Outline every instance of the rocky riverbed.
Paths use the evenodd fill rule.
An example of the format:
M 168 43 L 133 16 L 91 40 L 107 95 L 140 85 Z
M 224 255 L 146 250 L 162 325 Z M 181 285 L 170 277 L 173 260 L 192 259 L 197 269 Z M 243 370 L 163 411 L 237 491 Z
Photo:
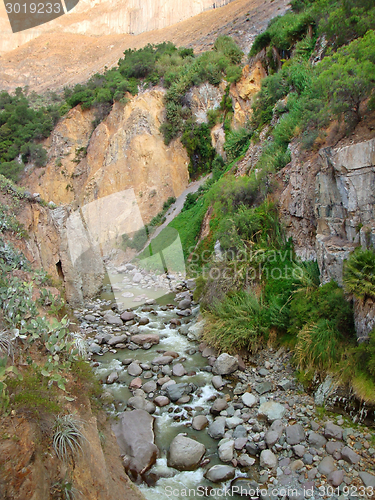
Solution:
M 373 429 L 355 425 L 340 415 L 332 415 L 316 409 L 313 396 L 307 394 L 295 378 L 290 353 L 284 349 L 265 349 L 246 361 L 225 353 L 220 354 L 200 341 L 203 324 L 198 305 L 192 301 L 192 282 L 172 285 L 175 295 L 157 301 L 143 296 L 144 304 L 133 310 L 118 310 L 119 304 L 102 298 L 87 304 L 84 309 L 74 311 L 86 339 L 94 368 L 105 387 L 102 399 L 113 419 L 113 427 L 128 474 L 137 482 L 147 499 L 182 498 L 205 495 L 211 498 L 237 498 L 249 496 L 267 498 L 333 497 L 338 498 L 371 497 L 375 486 L 375 442 Z

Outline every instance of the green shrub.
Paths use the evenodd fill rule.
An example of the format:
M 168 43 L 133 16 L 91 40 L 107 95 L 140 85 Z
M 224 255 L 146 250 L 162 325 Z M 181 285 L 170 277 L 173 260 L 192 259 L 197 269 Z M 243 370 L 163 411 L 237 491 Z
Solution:
M 252 133 L 251 131 L 245 128 L 241 128 L 238 130 L 233 131 L 226 135 L 226 140 L 224 145 L 224 149 L 227 154 L 228 160 L 230 162 L 237 158 L 245 153 L 249 146 Z
M 207 319 L 203 335 L 203 339 L 220 350 L 231 353 L 238 353 L 241 349 L 245 349 L 251 352 L 255 352 L 259 349 L 267 334 L 267 329 L 264 325 L 262 310 L 262 305 L 255 295 L 244 292 L 239 292 L 228 296 L 221 302 L 215 302 L 206 314 Z
M 368 298 L 375 299 L 375 252 L 369 249 L 365 250 L 359 248 L 353 252 L 345 262 L 343 270 L 343 281 L 346 292 L 353 295 L 358 299 L 364 301 Z

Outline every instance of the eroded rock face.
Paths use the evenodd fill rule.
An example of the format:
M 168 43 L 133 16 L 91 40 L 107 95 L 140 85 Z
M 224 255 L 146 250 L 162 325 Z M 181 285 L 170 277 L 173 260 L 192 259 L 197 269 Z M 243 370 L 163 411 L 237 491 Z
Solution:
M 335 148 L 323 148 L 316 156 L 305 161 L 296 143 L 291 145 L 292 162 L 279 173 L 279 180 L 285 183 L 280 196 L 280 209 L 287 227 L 288 236 L 292 236 L 297 254 L 304 259 L 317 259 L 321 274 L 322 284 L 333 280 L 342 285 L 343 262 L 358 245 L 366 248 L 375 247 L 375 138 L 366 141 Z M 375 313 L 373 302 L 366 304 L 355 304 L 355 320 L 358 339 L 364 339 L 375 324 Z
M 141 410 L 126 411 L 121 415 L 119 421 L 112 424 L 112 428 L 123 456 L 126 471 L 136 479 L 150 469 L 156 461 L 158 450 L 154 442 L 154 434 L 153 430 L 154 418 L 147 411 Z
M 24 181 L 31 191 L 37 191 L 45 200 L 57 203 L 72 203 L 76 207 L 84 205 L 101 198 L 133 188 L 144 223 L 148 221 L 161 210 L 163 203 L 171 196 L 178 197 L 187 186 L 189 177 L 188 170 L 189 158 L 179 139 L 166 146 L 159 128 L 164 119 L 164 90 L 149 90 L 141 93 L 134 97 L 129 96 L 130 100 L 127 105 L 116 103 L 107 118 L 93 131 L 91 112 L 83 111 L 78 107 L 71 110 L 55 129 L 45 145 L 49 148 L 49 161 L 43 174 L 41 169 L 34 170 Z

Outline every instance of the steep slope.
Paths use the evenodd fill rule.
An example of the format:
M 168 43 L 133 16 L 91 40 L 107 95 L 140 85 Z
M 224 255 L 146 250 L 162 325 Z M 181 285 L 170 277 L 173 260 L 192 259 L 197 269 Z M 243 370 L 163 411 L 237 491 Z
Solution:
M 188 46 L 199 52 L 208 49 L 219 35 L 231 35 L 247 54 L 255 36 L 264 29 L 271 18 L 285 12 L 288 4 L 287 0 L 264 1 L 258 0 L 235 0 L 224 7 L 205 12 L 169 27 L 134 36 L 125 34 L 117 35 L 90 36 L 70 33 L 46 33 L 0 57 L 0 88 L 13 91 L 18 86 L 28 86 L 31 91 L 42 92 L 49 90 L 58 90 L 67 85 L 84 82 L 94 73 L 103 71 L 105 67 L 113 67 L 126 49 L 143 47 L 148 43 L 159 43 L 163 41 L 171 41 L 180 46 Z M 5 50 L 9 50 L 8 42 L 9 36 L 4 34 L 1 38 Z

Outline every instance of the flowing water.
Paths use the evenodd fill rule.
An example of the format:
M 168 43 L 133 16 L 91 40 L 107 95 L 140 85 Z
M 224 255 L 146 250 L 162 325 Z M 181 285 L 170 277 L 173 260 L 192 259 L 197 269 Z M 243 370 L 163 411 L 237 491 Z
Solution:
M 173 302 L 174 294 L 169 294 L 158 299 L 158 303 L 153 308 L 155 312 L 142 312 L 142 305 L 133 311 L 139 316 L 147 317 L 150 321 L 146 326 L 139 326 L 139 333 L 157 333 L 160 337 L 160 343 L 147 350 L 141 348 L 133 351 L 128 349 L 113 350 L 101 355 L 94 356 L 94 360 L 100 364 L 95 368 L 98 377 L 104 382 L 109 374 L 115 371 L 119 372 L 119 383 L 106 386 L 106 390 L 112 393 L 115 401 L 110 409 L 113 417 L 126 409 L 127 401 L 132 395 L 129 385 L 133 379 L 122 364 L 122 360 L 131 358 L 148 365 L 161 351 L 173 351 L 179 354 L 178 361 L 182 363 L 189 375 L 181 377 L 172 377 L 178 383 L 189 382 L 198 387 L 187 404 L 179 405 L 172 403 L 162 408 L 157 408 L 154 414 L 155 420 L 154 426 L 155 442 L 159 450 L 159 457 L 149 473 L 149 478 L 156 478 L 151 487 L 144 483 L 138 486 L 147 500 L 174 498 L 189 498 L 209 495 L 210 498 L 222 498 L 222 491 L 230 483 L 215 485 L 204 478 L 204 473 L 207 468 L 220 463 L 217 453 L 217 441 L 211 438 L 206 430 L 196 431 L 190 426 L 194 415 L 205 414 L 211 423 L 214 418 L 208 413 L 213 399 L 225 393 L 215 390 L 211 383 L 212 373 L 204 370 L 208 366 L 207 359 L 202 357 L 193 333 L 181 334 L 178 328 L 171 327 L 170 320 L 178 317 L 174 309 L 161 310 L 160 306 Z M 201 467 L 194 471 L 181 472 L 167 466 L 167 453 L 171 442 L 179 433 L 183 433 L 203 444 L 206 448 L 205 460 L 209 461 L 206 467 Z M 189 329 L 197 323 L 200 307 L 194 307 L 188 321 Z M 100 297 L 109 304 L 114 298 L 108 289 Z M 131 291 L 135 296 L 140 295 L 144 290 L 132 286 Z M 248 473 L 237 470 L 236 476 L 248 477 Z M 120 279 L 111 278 L 111 283 L 120 283 Z M 152 294 L 148 292 L 148 296 L 152 298 Z

